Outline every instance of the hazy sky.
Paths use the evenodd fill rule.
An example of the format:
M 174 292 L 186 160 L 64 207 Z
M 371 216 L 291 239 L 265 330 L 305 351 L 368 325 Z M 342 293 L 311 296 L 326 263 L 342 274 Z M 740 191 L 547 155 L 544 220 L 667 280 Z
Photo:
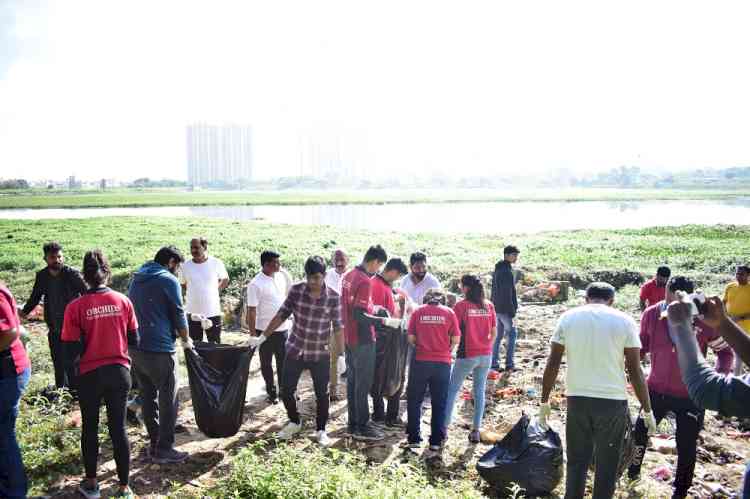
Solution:
M 382 174 L 438 171 L 463 175 L 565 168 L 583 172 L 627 164 L 675 169 L 750 165 L 750 3 L 743 1 L 474 1 L 236 1 L 82 1 L 0 0 L 0 177 L 61 178 L 72 173 L 84 178 L 151 176 L 185 178 L 185 126 L 193 121 L 230 122 L 253 125 L 255 169 L 261 176 L 298 173 L 301 150 L 316 142 L 323 152 L 340 147 L 342 158 L 373 168 Z

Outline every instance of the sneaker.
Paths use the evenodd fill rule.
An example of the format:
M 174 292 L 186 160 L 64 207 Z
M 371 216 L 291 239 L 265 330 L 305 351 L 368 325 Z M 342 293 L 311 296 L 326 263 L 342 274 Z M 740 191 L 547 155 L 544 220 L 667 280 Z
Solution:
M 318 430 L 315 434 L 315 438 L 319 444 L 323 447 L 327 447 L 331 445 L 332 443 L 331 439 L 328 436 L 325 430 Z
M 417 449 L 421 448 L 421 442 L 407 442 L 401 445 L 401 447 L 405 449 Z
M 366 441 L 378 441 L 384 439 L 384 435 L 382 432 L 370 425 L 368 425 L 362 429 L 354 433 L 353 437 L 355 440 Z
M 286 424 L 282 430 L 277 433 L 277 438 L 280 440 L 290 440 L 294 436 L 299 433 L 302 429 L 302 425 L 290 421 Z
M 78 492 L 86 499 L 99 499 L 101 496 L 99 487 L 98 483 L 93 489 L 89 484 L 88 480 L 82 480 L 78 488 Z
M 132 490 L 128 487 L 127 489 L 123 491 L 121 490 L 111 496 L 114 499 L 135 499 L 135 496 Z
M 468 438 L 469 442 L 473 444 L 477 444 L 481 442 L 481 438 L 479 430 L 473 430 L 469 433 Z
M 167 450 L 161 449 L 156 449 L 155 453 L 151 456 L 154 463 L 159 464 L 178 464 L 184 462 L 189 457 L 189 453 L 176 450 L 177 449 L 172 448 Z

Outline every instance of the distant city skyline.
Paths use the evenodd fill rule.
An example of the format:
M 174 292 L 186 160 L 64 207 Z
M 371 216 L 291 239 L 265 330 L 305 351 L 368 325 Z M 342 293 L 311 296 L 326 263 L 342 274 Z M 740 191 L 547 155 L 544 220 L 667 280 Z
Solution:
M 187 126 L 186 131 L 187 180 L 190 185 L 197 186 L 206 186 L 219 183 L 232 183 L 240 181 L 251 182 L 253 177 L 252 152 L 253 154 L 252 127 L 248 125 L 196 123 Z

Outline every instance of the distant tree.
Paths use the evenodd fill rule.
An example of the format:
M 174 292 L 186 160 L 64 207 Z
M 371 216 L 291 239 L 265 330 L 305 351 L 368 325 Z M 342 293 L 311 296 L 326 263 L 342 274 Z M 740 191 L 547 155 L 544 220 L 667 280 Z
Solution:
M 9 179 L 0 181 L 0 189 L 6 190 L 13 189 L 29 189 L 30 187 L 29 183 L 24 179 Z

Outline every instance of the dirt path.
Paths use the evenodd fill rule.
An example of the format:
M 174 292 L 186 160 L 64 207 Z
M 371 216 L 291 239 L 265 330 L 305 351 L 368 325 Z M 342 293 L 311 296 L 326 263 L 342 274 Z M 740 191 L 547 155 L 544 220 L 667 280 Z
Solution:
M 151 464 L 142 456 L 147 440 L 144 427 L 129 427 L 133 458 L 130 483 L 140 498 L 162 497 L 171 492 L 176 497 L 198 492 L 224 474 L 234 452 L 251 442 L 272 437 L 287 420 L 282 404 L 270 405 L 266 401 L 257 356 L 254 356 L 245 409 L 245 422 L 236 436 L 223 439 L 207 439 L 195 425 L 186 377 L 182 371 L 180 396 L 182 401 L 179 420 L 188 431 L 177 435 L 177 447 L 192 454 L 186 464 L 162 466 Z M 487 384 L 488 401 L 484 427 L 502 436 L 515 424 L 524 411 L 532 415 L 536 413 L 550 334 L 559 315 L 567 309 L 561 305 L 523 307 L 519 319 L 519 338 L 516 356 L 518 372 Z M 737 422 L 722 422 L 708 412 L 701 440 L 692 497 L 727 497 L 740 487 L 749 440 L 730 438 L 731 432 L 737 432 Z M 471 402 L 459 397 L 455 421 L 449 432 L 449 440 L 437 473 L 446 478 L 453 476 L 474 479 L 478 488 L 483 486 L 474 469 L 475 461 L 491 447 L 490 443 L 470 444 L 467 439 L 472 413 Z M 397 459 L 421 459 L 419 453 L 410 456 L 398 447 L 403 440 L 402 432 L 388 431 L 386 441 L 364 445 L 345 436 L 347 411 L 345 401 L 331 403 L 331 414 L 328 430 L 336 448 L 364 453 L 370 461 L 379 463 Z M 672 454 L 674 439 L 665 434 L 665 449 L 647 451 L 642 473 L 642 483 L 637 489 L 627 489 L 624 479 L 619 485 L 617 497 L 671 497 L 671 481 L 663 482 L 652 477 L 655 470 L 665 465 L 673 473 L 676 456 Z M 300 384 L 299 393 L 305 432 L 292 444 L 301 447 L 314 444 L 308 437 L 314 428 L 315 400 L 309 375 L 305 372 Z M 103 498 L 114 492 L 116 480 L 114 463 L 105 441 L 100 466 Z M 564 436 L 565 405 L 563 380 L 564 366 L 553 399 L 560 409 L 553 411 L 552 426 Z M 79 476 L 70 476 L 53 485 L 48 492 L 55 498 L 74 498 Z M 497 393 L 504 388 L 517 388 L 516 393 L 503 399 Z M 423 436 L 429 435 L 429 407 L 423 419 Z M 235 333 L 226 333 L 227 343 L 240 342 L 243 337 Z M 637 401 L 631 398 L 631 412 L 634 416 L 638 409 Z M 562 484 L 556 491 L 562 495 Z M 401 412 L 407 409 L 404 401 Z M 470 390 L 470 381 L 464 387 Z

